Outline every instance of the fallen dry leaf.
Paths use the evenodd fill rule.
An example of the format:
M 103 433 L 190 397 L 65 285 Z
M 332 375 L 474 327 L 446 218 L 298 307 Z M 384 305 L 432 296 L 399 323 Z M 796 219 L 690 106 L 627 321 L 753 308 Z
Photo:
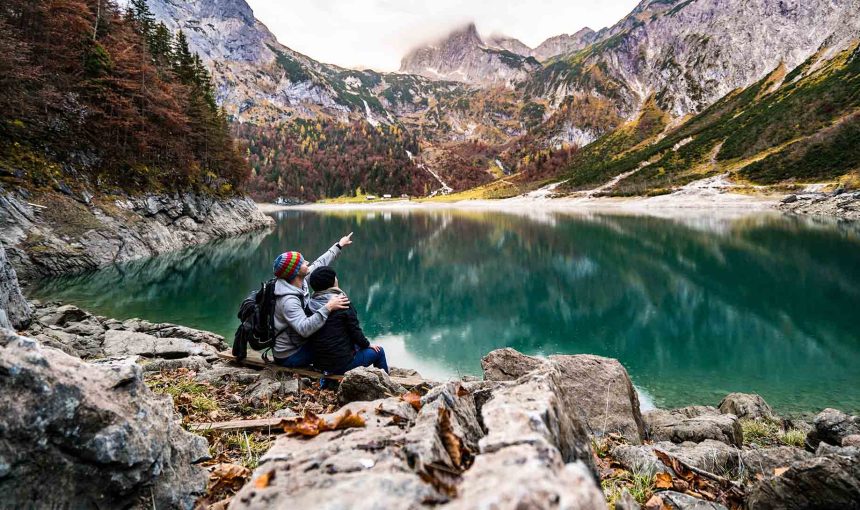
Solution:
M 309 411 L 305 413 L 302 417 L 285 419 L 281 421 L 280 425 L 288 435 L 299 435 L 309 437 L 315 436 L 322 432 L 357 427 L 364 427 L 366 423 L 363 417 L 359 414 L 354 414 L 348 409 L 342 413 L 334 417 L 332 423 L 329 423 L 324 419 Z
M 456 393 L 458 397 L 461 397 L 466 396 L 470 394 L 468 390 L 463 387 L 462 385 L 458 385 L 458 388 Z
M 420 410 L 422 405 L 421 402 L 421 396 L 413 392 L 409 392 L 402 395 L 401 398 L 412 406 L 416 410 Z
M 271 481 L 274 477 L 275 473 L 274 469 L 273 469 L 261 475 L 255 482 L 255 487 L 260 489 L 268 487 L 270 485 Z
M 339 415 L 335 416 L 333 423 L 329 425 L 331 428 L 326 430 L 338 430 L 356 427 L 366 427 L 366 420 L 359 414 L 355 414 L 350 410 L 348 409 Z
M 242 486 L 247 478 L 250 474 L 250 470 L 240 465 L 228 463 L 222 463 L 214 466 L 210 472 L 209 479 L 212 493 L 222 488 L 229 487 L 233 487 L 237 489 Z
M 789 470 L 789 467 L 779 467 L 774 469 L 774 475 L 778 477 L 785 473 L 785 472 Z
M 669 489 L 673 487 L 673 479 L 668 473 L 662 472 L 656 474 L 655 479 L 655 487 L 659 489 Z

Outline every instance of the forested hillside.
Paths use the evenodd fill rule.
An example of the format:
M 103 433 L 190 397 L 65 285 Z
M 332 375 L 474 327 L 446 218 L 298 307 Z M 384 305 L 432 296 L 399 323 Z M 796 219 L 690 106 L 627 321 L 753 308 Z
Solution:
M 395 125 L 372 125 L 362 120 L 346 123 L 328 120 L 313 121 L 299 119 L 276 127 L 266 127 L 240 123 L 236 127 L 236 135 L 248 147 L 247 156 L 254 172 L 249 187 L 259 199 L 268 200 L 286 196 L 307 200 L 359 194 L 363 191 L 378 193 L 425 195 L 438 185 L 429 173 L 413 164 L 409 154 L 418 154 L 418 138 Z
M 144 0 L 133 0 L 125 13 L 111 0 L 4 0 L 0 9 L 0 161 L 4 179 L 65 190 L 81 186 L 96 189 L 154 190 L 205 189 L 227 193 L 244 184 L 250 171 L 234 145 L 225 114 L 216 103 L 210 76 L 198 56 L 191 53 L 183 33 L 172 34 L 163 24 L 156 23 Z

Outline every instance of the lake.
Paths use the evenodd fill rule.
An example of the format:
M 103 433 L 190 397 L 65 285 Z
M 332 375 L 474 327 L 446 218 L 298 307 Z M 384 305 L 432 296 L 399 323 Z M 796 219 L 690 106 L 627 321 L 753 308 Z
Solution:
M 463 209 L 459 210 L 363 210 L 320 212 L 290 210 L 276 213 L 277 225 L 272 229 L 90 273 L 40 282 L 29 292 L 34 298 L 55 299 L 120 319 L 135 317 L 211 330 L 232 339 L 238 306 L 247 293 L 270 276 L 273 258 L 283 250 L 298 249 L 311 261 L 347 232 L 354 231 L 354 242 L 335 263 L 341 283 L 356 307 L 367 336 L 386 347 L 391 365 L 416 368 L 426 376 L 480 375 L 480 357 L 492 349 L 509 346 L 532 355 L 591 353 L 620 359 L 648 404 L 663 407 L 716 403 L 730 391 L 758 392 L 781 413 L 815 412 L 826 406 L 860 412 L 860 228 L 848 224 L 767 214 L 725 220 L 710 214 L 684 213 L 680 219 L 626 215 L 545 213 L 523 214 Z

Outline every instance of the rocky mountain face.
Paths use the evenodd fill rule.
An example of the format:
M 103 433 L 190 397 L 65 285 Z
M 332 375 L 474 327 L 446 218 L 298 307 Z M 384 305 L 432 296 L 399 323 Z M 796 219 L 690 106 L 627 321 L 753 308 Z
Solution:
M 580 50 L 595 40 L 598 34 L 588 27 L 586 27 L 573 34 L 563 34 L 549 38 L 533 49 L 529 55 L 533 56 L 539 60 L 544 61 L 554 56 L 563 55 Z
M 676 117 L 700 111 L 733 90 L 751 85 L 781 64 L 792 70 L 822 47 L 839 48 L 860 30 L 860 3 L 856 0 L 819 0 L 810 2 L 751 0 L 690 0 L 680 1 L 646 0 L 619 23 L 596 34 L 595 42 L 581 51 L 547 65 L 529 79 L 525 86 L 528 93 L 559 103 L 568 96 L 586 94 L 611 98 L 621 113 L 631 119 L 649 96 L 654 96 L 660 108 Z
M 414 49 L 402 59 L 400 71 L 419 75 L 438 80 L 450 80 L 485 86 L 503 85 L 510 86 L 525 79 L 532 73 L 541 68 L 540 63 L 534 58 L 515 53 L 507 48 L 517 48 L 525 45 L 514 39 L 504 38 L 497 42 L 504 47 L 495 47 L 482 40 L 474 24 L 471 23 L 451 33 L 445 38 L 433 44 Z
M 563 34 L 548 38 L 536 47 L 532 48 L 517 39 L 502 35 L 495 35 L 487 38 L 486 42 L 488 46 L 506 50 L 522 56 L 531 56 L 542 62 L 556 56 L 568 54 L 580 50 L 589 44 L 597 37 L 597 33 L 586 27 L 573 34 Z
M 166 24 L 171 31 L 183 30 L 188 38 L 191 50 L 199 54 L 216 79 L 218 100 L 234 118 L 244 122 L 275 124 L 295 117 L 312 118 L 320 115 L 345 121 L 351 117 L 362 116 L 370 123 L 395 121 L 393 117 L 427 108 L 428 98 L 455 91 L 459 86 L 452 83 L 434 82 L 418 76 L 350 70 L 318 62 L 279 43 L 265 25 L 255 18 L 250 6 L 243 0 L 147 0 L 157 20 Z

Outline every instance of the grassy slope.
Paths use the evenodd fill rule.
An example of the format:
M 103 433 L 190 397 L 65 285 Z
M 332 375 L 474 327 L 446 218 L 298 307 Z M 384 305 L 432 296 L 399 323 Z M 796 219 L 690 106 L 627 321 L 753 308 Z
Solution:
M 568 180 L 564 188 L 569 191 L 595 187 L 622 173 L 642 167 L 618 184 L 614 194 L 646 194 L 664 191 L 700 178 L 728 171 L 743 179 L 756 183 L 770 184 L 794 181 L 819 181 L 839 178 L 856 181 L 856 177 L 845 178 L 860 169 L 860 101 L 860 49 L 855 45 L 823 63 L 814 64 L 817 56 L 788 74 L 781 68 L 745 90 L 733 92 L 698 115 L 688 120 L 661 138 L 657 136 L 666 122 L 651 100 L 647 103 L 640 118 L 603 137 L 582 151 L 568 171 L 557 177 Z

